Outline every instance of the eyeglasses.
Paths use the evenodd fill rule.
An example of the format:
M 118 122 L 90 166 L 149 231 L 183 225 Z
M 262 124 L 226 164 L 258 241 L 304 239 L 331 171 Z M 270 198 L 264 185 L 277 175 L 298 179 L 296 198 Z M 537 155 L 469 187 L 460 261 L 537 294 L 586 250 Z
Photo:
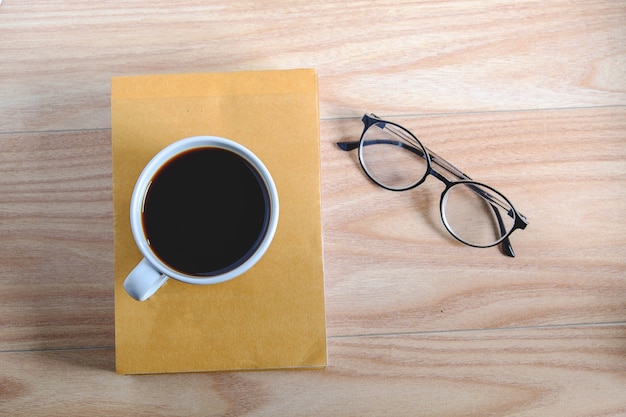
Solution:
M 364 130 L 359 141 L 338 142 L 337 144 L 343 151 L 350 151 L 358 148 L 359 161 L 364 171 L 371 180 L 383 188 L 394 191 L 405 191 L 416 187 L 425 181 L 429 174 L 446 184 L 441 196 L 440 203 L 441 218 L 445 227 L 454 238 L 467 245 L 482 248 L 502 244 L 502 252 L 508 256 L 515 256 L 508 237 L 517 229 L 525 229 L 528 223 L 525 217 L 515 209 L 511 202 L 500 192 L 489 186 L 475 181 L 458 169 L 423 145 L 410 131 L 395 123 L 383 120 L 374 115 L 363 115 Z M 454 180 L 448 179 L 442 172 L 452 176 Z

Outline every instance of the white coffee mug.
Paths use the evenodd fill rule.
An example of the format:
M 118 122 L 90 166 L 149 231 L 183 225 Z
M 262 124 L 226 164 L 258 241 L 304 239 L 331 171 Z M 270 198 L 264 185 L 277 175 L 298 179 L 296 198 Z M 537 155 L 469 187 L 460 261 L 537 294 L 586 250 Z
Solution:
M 136 182 L 130 204 L 130 222 L 133 236 L 143 258 L 125 279 L 124 288 L 130 296 L 139 301 L 147 300 L 170 278 L 189 284 L 216 284 L 232 279 L 246 272 L 258 262 L 269 248 L 277 227 L 279 214 L 279 203 L 277 189 L 269 171 L 258 157 L 245 147 L 231 140 L 214 136 L 196 136 L 177 141 L 161 150 L 145 167 Z M 255 209 L 248 217 L 248 204 Z

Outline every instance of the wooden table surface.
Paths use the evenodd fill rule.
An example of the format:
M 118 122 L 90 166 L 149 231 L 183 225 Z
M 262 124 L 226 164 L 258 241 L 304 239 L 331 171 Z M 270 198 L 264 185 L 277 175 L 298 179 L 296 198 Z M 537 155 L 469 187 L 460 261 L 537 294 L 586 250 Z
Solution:
M 3 0 L 0 15 L 0 414 L 15 416 L 218 416 L 405 416 L 626 416 L 626 3 L 621 1 L 288 1 L 248 0 L 232 2 L 177 0 L 25 1 Z M 114 372 L 113 235 L 111 163 L 110 78 L 117 75 L 299 68 L 316 67 L 320 83 L 322 198 L 329 364 L 325 370 L 123 376 Z M 504 257 L 496 248 L 474 249 L 455 242 L 439 220 L 438 201 L 443 185 L 432 179 L 411 192 L 393 193 L 373 185 L 360 170 L 354 154 L 340 152 L 333 142 L 359 138 L 364 112 L 373 112 L 407 126 L 428 146 L 472 176 L 503 191 L 528 218 L 529 226 L 511 236 L 517 258 Z

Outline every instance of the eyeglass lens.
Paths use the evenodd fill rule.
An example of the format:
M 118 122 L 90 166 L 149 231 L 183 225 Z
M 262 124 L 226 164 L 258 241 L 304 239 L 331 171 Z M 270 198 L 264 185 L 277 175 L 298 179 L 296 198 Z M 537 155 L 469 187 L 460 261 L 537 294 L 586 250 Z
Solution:
M 450 232 L 461 241 L 474 246 L 483 247 L 491 246 L 499 242 L 514 226 L 514 219 L 512 207 L 500 193 L 481 184 L 470 182 L 466 183 L 462 182 L 453 185 L 444 193 L 441 203 L 441 212 L 444 223 Z
M 427 154 L 419 142 L 409 142 L 410 135 L 406 137 L 394 134 L 390 129 L 384 128 L 387 124 L 381 123 L 375 123 L 365 131 L 359 149 L 361 162 L 366 173 L 376 182 L 383 187 L 393 190 L 403 190 L 413 187 L 425 178 L 428 168 L 427 161 L 423 155 Z

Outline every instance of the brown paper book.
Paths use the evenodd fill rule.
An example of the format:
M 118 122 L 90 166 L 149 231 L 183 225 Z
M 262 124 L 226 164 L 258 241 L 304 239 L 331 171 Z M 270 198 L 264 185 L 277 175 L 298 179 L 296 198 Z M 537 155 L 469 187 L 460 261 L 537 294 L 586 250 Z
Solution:
M 320 198 L 319 117 L 317 79 L 315 70 L 301 70 L 115 77 L 112 81 L 112 148 L 114 216 L 116 365 L 118 373 L 126 374 L 325 367 L 327 359 Z M 257 155 L 270 171 L 278 190 L 280 205 L 279 223 L 271 246 L 263 257 L 252 269 L 231 281 L 212 285 L 193 285 L 170 280 L 147 301 L 139 302 L 131 298 L 123 288 L 124 279 L 142 257 L 133 240 L 129 222 L 129 203 L 134 184 L 145 164 L 163 147 L 176 140 L 199 135 L 220 136 L 239 142 Z

